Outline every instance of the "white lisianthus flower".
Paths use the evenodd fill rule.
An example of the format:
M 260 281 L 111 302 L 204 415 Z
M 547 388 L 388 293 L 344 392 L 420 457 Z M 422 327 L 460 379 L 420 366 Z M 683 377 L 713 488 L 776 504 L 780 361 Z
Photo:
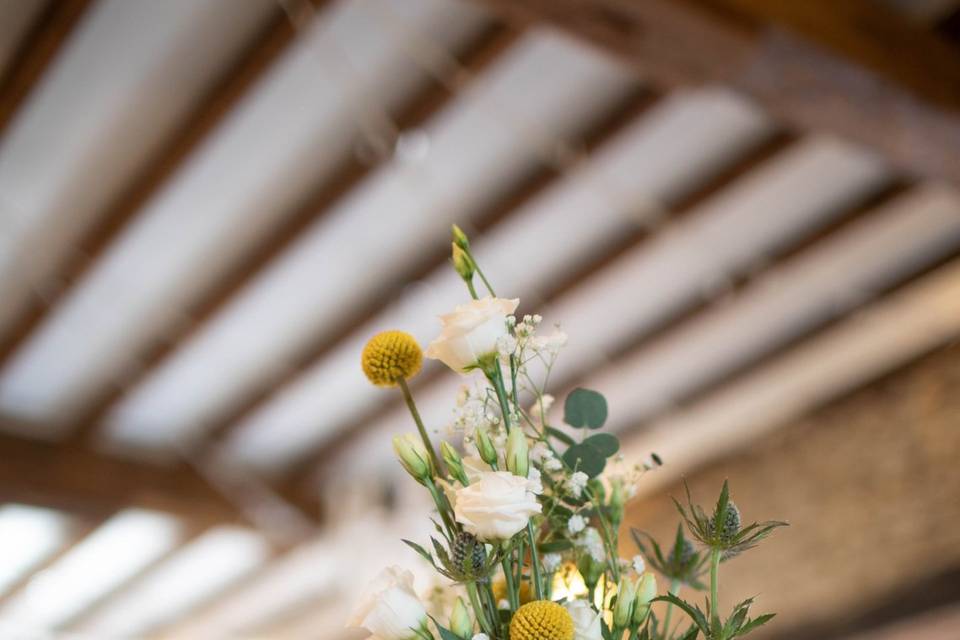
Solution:
M 586 526 L 586 520 L 582 516 L 578 515 L 572 515 L 568 521 L 567 527 L 570 532 L 574 534 L 578 533 L 584 530 Z
M 573 620 L 574 630 L 574 640 L 602 640 L 602 626 L 600 614 L 594 610 L 586 600 L 574 600 L 568 602 L 563 605 L 567 610 Z
M 431 342 L 425 352 L 426 357 L 439 360 L 458 373 L 466 373 L 483 358 L 498 355 L 498 340 L 503 336 L 508 335 L 507 316 L 513 313 L 519 303 L 519 299 L 507 299 L 486 297 L 457 306 L 452 313 L 440 316 L 442 327 L 441 334 Z
M 457 489 L 454 509 L 456 520 L 465 526 L 466 530 L 484 542 L 506 540 L 525 528 L 530 517 L 541 512 L 542 508 L 532 490 L 533 480 L 519 477 L 507 471 L 483 472 L 468 486 Z
M 396 567 L 388 567 L 382 571 L 369 587 L 364 597 L 354 611 L 347 626 L 362 628 L 370 632 L 375 640 L 412 640 L 419 637 L 417 631 L 426 629 L 428 620 L 425 608 L 414 592 L 412 573 Z

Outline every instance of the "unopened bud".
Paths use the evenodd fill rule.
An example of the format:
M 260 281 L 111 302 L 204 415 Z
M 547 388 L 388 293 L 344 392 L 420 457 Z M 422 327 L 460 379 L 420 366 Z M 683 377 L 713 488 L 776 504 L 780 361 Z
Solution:
M 473 624 L 462 598 L 457 597 L 453 607 L 450 619 L 450 630 L 456 635 L 461 638 L 469 638 L 472 636 Z
M 521 429 L 517 427 L 509 429 L 506 448 L 506 461 L 507 469 L 512 473 L 523 478 L 527 477 L 529 473 L 529 449 L 527 439 Z
M 452 475 L 465 486 L 469 484 L 464 469 L 460 455 L 452 445 L 445 441 L 441 441 L 440 445 L 441 455 Z
M 484 429 L 478 429 L 476 433 L 476 443 L 481 459 L 487 464 L 493 466 L 497 463 L 497 454 L 496 449 L 491 439 L 488 431 Z
M 452 228 L 452 240 L 455 245 L 464 250 L 469 250 L 469 243 L 468 238 L 464 231 L 457 225 L 453 223 Z
M 466 282 L 471 282 L 474 275 L 475 269 L 474 264 L 468 253 L 454 242 L 452 245 L 452 261 L 455 269 L 462 279 Z
M 650 610 L 652 600 L 657 597 L 657 584 L 655 574 L 646 571 L 642 576 L 639 581 L 635 598 L 633 617 L 633 622 L 638 625 L 643 625 Z
M 405 434 L 393 437 L 393 447 L 401 463 L 410 475 L 419 481 L 424 482 L 435 474 L 430 456 L 419 437 L 413 434 Z
M 626 627 L 631 623 L 632 618 L 636 593 L 636 585 L 633 581 L 626 577 L 622 577 L 618 586 L 616 603 L 614 607 L 613 616 L 614 624 L 619 627 Z

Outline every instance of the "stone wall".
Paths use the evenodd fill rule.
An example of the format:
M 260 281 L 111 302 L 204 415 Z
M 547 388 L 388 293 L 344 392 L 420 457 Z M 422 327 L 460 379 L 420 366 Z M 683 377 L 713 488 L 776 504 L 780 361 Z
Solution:
M 898 594 L 941 597 L 919 587 L 932 577 L 960 567 L 960 344 L 931 355 L 748 446 L 737 455 L 690 473 L 687 479 L 696 500 L 711 505 L 726 477 L 745 520 L 784 519 L 792 522 L 757 549 L 723 566 L 720 597 L 725 607 L 747 596 L 759 595 L 755 611 L 776 611 L 780 614 L 768 630 L 753 637 L 827 638 L 846 635 L 813 629 L 841 629 L 886 601 L 896 603 Z M 682 484 L 659 494 L 638 500 L 628 511 L 627 522 L 662 538 L 669 538 L 678 519 L 668 495 L 682 496 Z

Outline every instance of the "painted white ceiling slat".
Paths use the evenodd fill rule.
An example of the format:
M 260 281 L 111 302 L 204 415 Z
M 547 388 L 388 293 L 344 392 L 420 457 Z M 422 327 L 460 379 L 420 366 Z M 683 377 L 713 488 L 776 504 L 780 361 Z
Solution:
M 181 525 L 174 519 L 161 513 L 132 509 L 117 514 L 93 532 L 46 570 L 34 576 L 26 587 L 0 609 L 0 632 L 6 637 L 37 637 L 55 629 L 82 611 L 101 596 L 115 588 L 143 568 L 176 546 L 181 536 Z
M 956 251 L 960 244 L 960 200 L 954 192 L 939 188 L 913 190 L 846 230 L 828 238 L 764 275 L 741 294 L 673 331 L 660 340 L 606 369 L 583 385 L 603 392 L 610 406 L 609 429 L 618 430 L 642 423 L 700 386 L 722 378 L 724 374 L 772 348 L 802 334 L 823 321 L 846 312 L 876 290 L 884 288 L 924 266 Z
M 747 271 L 768 255 L 828 223 L 888 179 L 887 166 L 861 150 L 831 138 L 806 139 L 756 169 L 653 237 L 582 283 L 541 312 L 546 322 L 560 322 L 571 338 L 555 365 L 551 378 L 553 389 L 562 388 L 574 375 L 596 368 L 613 359 L 619 347 L 710 292 L 717 282 Z M 345 465 L 372 469 L 390 456 L 390 435 L 410 426 L 405 411 L 396 410 L 351 447 L 352 454 L 342 456 Z M 457 388 L 463 380 L 450 374 L 421 393 L 416 400 L 427 425 L 448 425 Z
M 642 494 L 653 493 L 699 465 L 743 447 L 752 440 L 820 405 L 960 335 L 960 261 L 954 260 L 892 295 L 870 305 L 864 310 L 793 348 L 786 354 L 719 389 L 689 409 L 668 416 L 626 441 L 623 451 L 628 462 L 639 461 L 654 450 L 670 463 L 644 479 L 639 488 Z
M 536 32 L 526 36 L 429 126 L 430 155 L 418 164 L 398 162 L 385 166 L 303 234 L 292 248 L 262 272 L 186 345 L 117 408 L 108 419 L 113 440 L 133 445 L 157 445 L 202 428 L 205 418 L 238 401 L 266 371 L 284 367 L 307 339 L 342 322 L 356 304 L 363 302 L 385 270 L 402 270 L 417 260 L 424 244 L 444 241 L 452 221 L 468 219 L 490 193 L 496 192 L 514 174 L 532 164 L 537 153 L 517 130 L 516 124 L 533 118 L 540 128 L 559 132 L 578 128 L 623 95 L 629 85 L 628 71 L 574 42 L 548 32 Z
M 474 250 L 485 271 L 497 282 L 511 282 L 511 295 L 538 297 L 538 289 L 584 260 L 594 250 L 633 225 L 642 225 L 659 212 L 662 203 L 694 189 L 730 161 L 756 145 L 771 131 L 771 123 L 752 106 L 723 91 L 713 90 L 674 96 L 653 109 L 600 151 L 586 164 L 474 242 Z M 355 331 L 327 357 L 236 429 L 229 450 L 245 462 L 274 470 L 307 447 L 316 446 L 340 426 L 356 420 L 382 393 L 367 383 L 358 366 L 358 355 L 368 337 L 379 331 L 395 327 L 409 332 L 425 344 L 435 331 L 436 317 L 464 299 L 464 285 L 446 264 L 410 290 L 410 294 Z
M 3 77 L 8 70 L 17 49 L 47 4 L 47 0 L 6 0 L 0 4 L 0 77 Z
M 177 172 L 173 179 L 145 208 L 21 352 L 0 378 L 0 404 L 5 410 L 38 421 L 55 421 L 92 390 L 122 377 L 130 354 L 181 321 L 178 311 L 203 294 L 207 287 L 272 224 L 295 204 L 342 159 L 359 124 L 355 105 L 366 102 L 390 106 L 418 87 L 419 75 L 397 56 L 402 44 L 376 33 L 367 16 L 355 3 L 341 3 L 321 15 L 251 92 Z M 403 5 L 407 19 L 446 26 L 441 42 L 457 41 L 483 25 L 483 19 L 469 6 L 452 5 L 444 0 L 413 0 Z M 341 76 L 351 78 L 347 87 Z
M 119 594 L 108 606 L 83 623 L 77 631 L 92 637 L 107 638 L 125 638 L 144 637 L 157 626 L 173 620 L 196 604 L 213 596 L 266 561 L 270 553 L 270 546 L 263 537 L 248 529 L 226 526 L 212 529 L 181 549 L 146 576 L 144 580 Z
M 41 286 L 61 258 L 97 214 L 115 198 L 189 112 L 197 100 L 222 73 L 275 8 L 269 0 L 255 0 L 238 5 L 230 0 L 170 0 L 165 2 L 105 0 L 92 6 L 5 132 L 0 152 L 0 294 L 6 302 L 0 307 L 0 328 L 6 328 L 35 286 Z

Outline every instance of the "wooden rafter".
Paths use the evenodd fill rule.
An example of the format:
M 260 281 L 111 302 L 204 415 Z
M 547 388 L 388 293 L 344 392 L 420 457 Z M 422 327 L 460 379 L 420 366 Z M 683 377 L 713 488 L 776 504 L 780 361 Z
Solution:
M 282 11 L 278 7 L 274 16 L 215 84 L 184 123 L 154 155 L 141 172 L 95 221 L 57 268 L 58 280 L 68 284 L 53 300 L 30 299 L 26 308 L 11 328 L 0 337 L 0 364 L 12 354 L 18 346 L 27 340 L 56 306 L 58 300 L 63 299 L 134 218 L 142 208 L 172 177 L 184 161 L 218 126 L 247 92 L 269 69 L 295 37 L 295 31 Z
M 133 378 L 127 377 L 123 385 L 105 389 L 77 414 L 72 429 L 76 440 L 86 439 L 94 434 L 106 412 L 145 376 L 172 354 L 207 320 L 211 318 L 264 267 L 288 248 L 304 231 L 372 173 L 376 167 L 361 161 L 351 152 L 343 161 L 332 177 L 322 182 L 317 189 L 300 203 L 290 215 L 282 216 L 283 222 L 271 231 L 263 235 L 258 245 L 242 259 L 196 304 L 184 312 L 193 320 L 192 324 L 184 327 L 175 335 L 156 341 L 141 352 L 138 359 L 142 365 Z M 517 30 L 492 23 L 456 54 L 462 65 L 478 73 L 510 47 L 519 35 Z M 393 120 L 400 131 L 420 126 L 447 105 L 453 96 L 438 81 L 427 81 L 426 85 L 393 114 Z
M 4 131 L 56 56 L 92 0 L 50 0 L 35 24 L 17 49 L 8 71 L 0 81 L 0 140 Z
M 80 447 L 0 435 L 0 458 L 4 461 L 0 468 L 0 502 L 16 502 L 53 508 L 96 520 L 102 520 L 125 508 L 140 507 L 167 512 L 197 526 L 243 520 L 236 508 L 188 467 L 163 467 L 112 457 Z
M 793 2 L 768 2 L 757 0 L 483 0 L 506 16 L 523 24 L 549 22 L 628 61 L 653 81 L 668 87 L 719 83 L 737 88 L 789 124 L 800 129 L 833 133 L 873 148 L 909 175 L 960 181 L 960 76 L 960 54 L 931 32 L 925 32 L 864 0 Z M 901 46 L 892 54 L 891 42 Z
M 666 203 L 671 219 L 679 219 L 733 182 L 793 144 L 795 137 L 790 132 L 773 132 L 770 137 L 699 187 L 677 197 L 675 201 Z M 289 483 L 285 491 L 287 496 L 305 499 L 303 489 L 307 488 L 308 495 L 312 475 L 316 469 L 333 460 L 368 429 L 373 427 L 403 403 L 395 399 L 383 403 L 335 435 L 318 451 L 311 452 L 288 470 Z M 620 234 L 612 234 L 615 238 L 612 244 L 596 252 L 594 259 L 583 265 L 567 279 L 560 282 L 546 293 L 543 301 L 546 305 L 559 298 L 578 283 L 596 273 L 627 251 L 646 241 L 650 232 L 636 225 L 630 225 Z M 433 383 L 442 370 L 434 369 L 434 375 L 420 375 L 415 381 L 414 391 L 419 391 Z M 612 133 L 604 140 L 611 140 L 615 137 Z M 597 140 L 594 146 L 599 146 L 602 140 Z

